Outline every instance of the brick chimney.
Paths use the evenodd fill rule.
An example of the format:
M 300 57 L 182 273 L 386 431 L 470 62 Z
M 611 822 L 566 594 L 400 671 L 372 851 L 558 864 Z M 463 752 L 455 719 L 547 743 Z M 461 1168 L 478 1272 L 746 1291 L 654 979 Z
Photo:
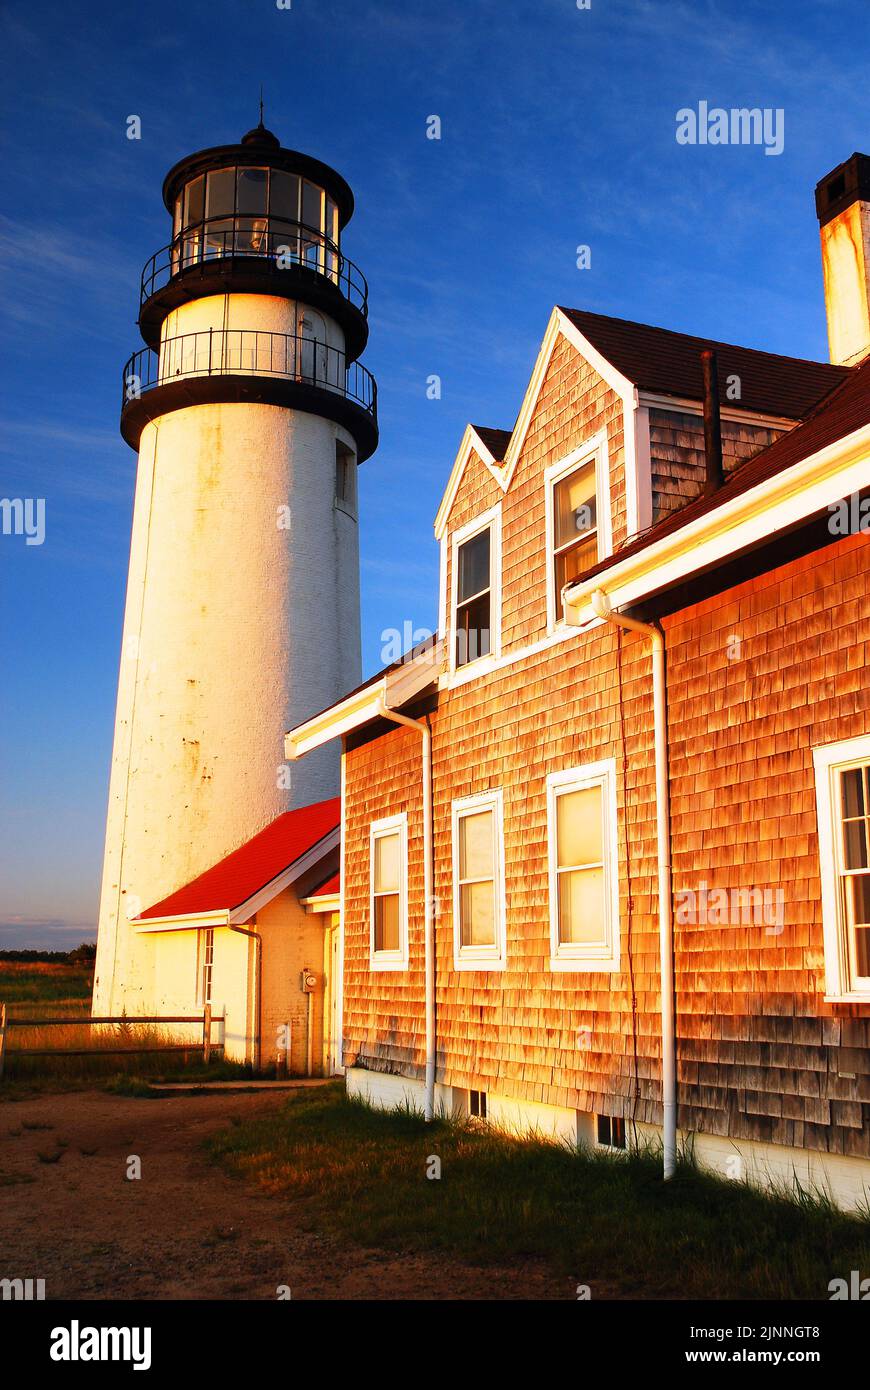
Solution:
M 815 198 L 820 227 L 829 347 L 831 362 L 855 366 L 870 354 L 870 157 L 857 152 L 826 175 L 816 186 Z

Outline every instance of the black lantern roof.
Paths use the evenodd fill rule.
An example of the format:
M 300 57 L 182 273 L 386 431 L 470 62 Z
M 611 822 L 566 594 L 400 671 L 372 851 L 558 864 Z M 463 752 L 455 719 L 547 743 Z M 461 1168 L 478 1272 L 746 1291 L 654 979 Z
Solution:
M 189 180 L 209 170 L 241 164 L 249 164 L 253 159 L 268 167 L 298 174 L 325 189 L 338 207 L 340 226 L 344 227 L 353 214 L 354 202 L 352 190 L 339 173 L 324 163 L 308 155 L 282 147 L 278 138 L 261 124 L 245 134 L 239 143 L 208 148 L 187 156 L 175 164 L 166 175 L 162 191 L 164 203 L 171 214 L 177 194 Z

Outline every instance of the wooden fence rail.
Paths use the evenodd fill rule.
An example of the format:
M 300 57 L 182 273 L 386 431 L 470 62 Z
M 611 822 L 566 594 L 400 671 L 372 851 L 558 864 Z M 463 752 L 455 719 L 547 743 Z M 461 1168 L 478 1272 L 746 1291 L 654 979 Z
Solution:
M 226 1015 L 213 1016 L 211 1005 L 206 1005 L 202 1014 L 165 1016 L 149 1015 L 94 1016 L 84 1015 L 79 1017 L 11 1016 L 6 1004 L 0 1004 L 0 1081 L 4 1077 L 6 1056 L 104 1056 L 134 1054 L 188 1052 L 201 1045 L 204 1064 L 208 1064 L 213 1050 L 223 1051 L 223 1042 L 212 1042 L 213 1023 L 224 1024 Z M 202 1042 L 186 1044 L 179 1043 L 109 1048 L 74 1049 L 62 1048 L 7 1048 L 7 1035 L 12 1028 L 119 1025 L 137 1028 L 141 1025 L 163 1025 L 167 1024 L 196 1025 L 202 1027 Z

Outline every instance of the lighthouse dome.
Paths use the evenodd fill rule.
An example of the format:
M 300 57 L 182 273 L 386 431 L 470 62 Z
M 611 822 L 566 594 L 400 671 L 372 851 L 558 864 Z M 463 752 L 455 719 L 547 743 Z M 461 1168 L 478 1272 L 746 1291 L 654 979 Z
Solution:
M 246 133 L 242 138 L 240 144 L 248 146 L 254 145 L 263 148 L 280 149 L 280 140 L 274 133 L 270 131 L 260 122 L 257 126 Z

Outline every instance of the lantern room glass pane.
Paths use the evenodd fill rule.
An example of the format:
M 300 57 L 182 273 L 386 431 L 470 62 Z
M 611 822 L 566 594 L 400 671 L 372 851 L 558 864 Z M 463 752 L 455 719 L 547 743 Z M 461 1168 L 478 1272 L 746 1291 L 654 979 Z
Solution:
M 231 217 L 234 212 L 235 186 L 235 168 L 211 170 L 207 178 L 205 213 L 206 218 L 221 217 Z
M 266 216 L 268 201 L 268 168 L 248 168 L 240 167 L 237 172 L 237 211 L 239 215 Z
M 279 170 L 273 170 L 271 174 L 269 211 L 271 217 L 297 223 L 299 219 L 299 176 Z
M 336 205 L 328 195 L 325 198 L 325 207 L 326 211 L 325 224 L 325 233 L 337 246 L 338 242 L 338 214 Z
M 302 189 L 302 221 L 307 227 L 317 230 L 321 230 L 321 202 L 322 192 L 320 188 L 304 179 Z
M 204 186 L 205 182 L 204 177 L 199 176 L 186 185 L 184 195 L 184 224 L 185 228 L 202 221 L 203 211 Z
M 235 236 L 233 219 L 216 219 L 205 224 L 204 235 L 204 257 L 208 259 L 233 254 Z

